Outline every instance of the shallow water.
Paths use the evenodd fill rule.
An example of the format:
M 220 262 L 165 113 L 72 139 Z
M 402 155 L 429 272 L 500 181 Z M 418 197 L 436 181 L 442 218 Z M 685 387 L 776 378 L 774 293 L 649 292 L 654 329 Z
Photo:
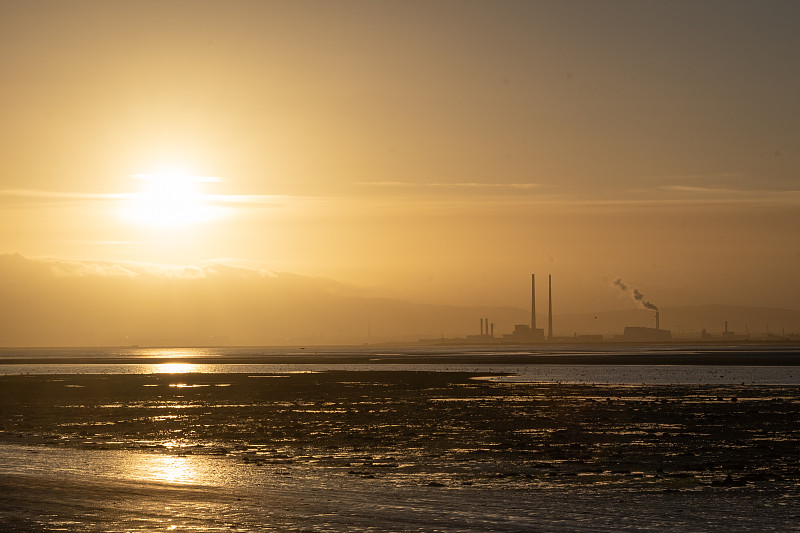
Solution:
M 736 531 L 797 530 L 800 513 L 800 430 L 795 423 L 800 401 L 797 367 L 763 366 L 488 364 L 212 364 L 139 361 L 127 364 L 0 364 L 0 511 L 0 530 L 19 531 L 503 531 L 732 530 Z M 400 357 L 408 353 L 372 350 L 367 357 Z
M 576 483 L 568 487 L 555 485 L 503 486 L 502 478 L 491 485 L 406 484 L 378 477 L 322 474 L 311 469 L 292 468 L 291 472 L 249 467 L 226 457 L 180 456 L 124 451 L 55 449 L 0 445 L 0 487 L 6 495 L 0 505 L 0 526 L 13 531 L 127 532 L 150 531 L 469 531 L 652 531 L 675 530 L 708 531 L 797 531 L 798 497 L 750 487 L 701 488 L 679 481 L 669 490 L 648 487 L 646 480 L 634 485 Z
M 458 373 L 495 374 L 488 379 L 500 382 L 624 384 L 707 384 L 800 385 L 800 367 L 768 366 L 740 366 L 634 365 L 502 365 L 482 364 L 462 365 L 440 364 L 222 364 L 158 363 L 156 364 L 14 364 L 0 365 L 0 375 L 31 375 L 86 374 L 109 375 L 138 374 L 177 374 L 192 373 L 215 374 L 285 374 L 336 371 L 362 372 L 381 371 L 445 372 Z

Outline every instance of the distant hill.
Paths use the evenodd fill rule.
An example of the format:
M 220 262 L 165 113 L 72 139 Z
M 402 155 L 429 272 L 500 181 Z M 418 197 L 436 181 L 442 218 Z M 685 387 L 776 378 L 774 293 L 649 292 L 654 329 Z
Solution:
M 323 278 L 233 268 L 225 265 L 171 269 L 139 265 L 32 260 L 16 255 L 0 255 L 0 346 L 193 345 L 246 345 L 355 344 L 459 337 L 480 334 L 481 318 L 489 319 L 496 337 L 512 332 L 515 324 L 530 322 L 529 311 L 512 307 L 470 307 L 420 304 L 393 299 L 364 296 L 363 291 Z M 690 307 L 666 307 L 661 310 L 661 328 L 672 330 L 674 337 L 698 337 L 702 328 L 713 334 L 721 333 L 727 319 L 731 331 L 762 336 L 768 331 L 778 334 L 800 333 L 800 311 L 728 306 L 698 306 Z M 601 334 L 609 338 L 622 333 L 625 326 L 655 326 L 653 311 L 632 309 L 624 311 L 555 315 L 554 335 Z M 538 314 L 537 326 L 547 329 L 546 315 Z
M 17 255 L 0 255 L 0 346 L 192 345 L 337 344 L 394 341 L 415 341 L 420 338 L 454 337 L 480 333 L 480 318 L 486 318 L 495 325 L 496 335 L 511 331 L 516 322 L 527 320 L 526 311 L 509 307 L 458 307 L 409 303 L 394 299 L 365 297 L 356 289 L 325 279 L 286 273 L 263 272 L 218 265 L 180 269 L 167 269 L 139 265 L 33 260 Z

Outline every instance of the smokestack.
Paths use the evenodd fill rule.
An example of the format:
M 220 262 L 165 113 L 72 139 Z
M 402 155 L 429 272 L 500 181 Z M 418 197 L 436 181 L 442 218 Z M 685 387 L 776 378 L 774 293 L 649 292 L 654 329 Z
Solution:
M 486 318 L 484 319 L 485 325 L 485 335 L 487 335 L 488 337 L 489 331 L 489 325 L 488 318 Z
M 535 274 L 531 274 L 531 331 L 534 331 L 536 328 L 535 300 Z
M 657 330 L 660 329 L 659 324 L 659 312 L 660 311 L 656 310 L 655 315 L 656 324 L 656 328 Z
M 491 337 L 494 337 L 494 323 L 491 323 Z
M 552 340 L 553 336 L 552 323 L 552 290 L 551 275 L 548 275 L 548 339 Z

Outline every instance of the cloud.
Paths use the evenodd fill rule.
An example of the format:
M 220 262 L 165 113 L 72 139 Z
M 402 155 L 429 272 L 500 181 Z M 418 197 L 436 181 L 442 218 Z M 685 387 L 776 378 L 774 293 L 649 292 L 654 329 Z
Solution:
M 734 201 L 738 203 L 762 203 L 766 201 L 783 203 L 800 201 L 800 190 L 786 189 L 763 189 L 740 187 L 736 188 L 732 187 L 697 186 L 687 185 L 664 185 L 653 188 L 656 191 L 680 194 L 691 197 L 715 198 L 727 201 Z
M 800 190 L 787 190 L 747 188 L 744 183 L 732 183 L 726 186 L 714 184 L 713 179 L 726 178 L 733 181 L 745 175 L 738 173 L 721 173 L 704 175 L 713 182 L 702 185 L 690 183 L 677 183 L 622 190 L 608 190 L 600 192 L 587 192 L 579 190 L 560 190 L 536 183 L 506 183 L 462 182 L 453 183 L 392 181 L 361 182 L 357 184 L 371 189 L 394 194 L 376 194 L 377 204 L 387 208 L 412 205 L 431 209 L 458 208 L 487 210 L 532 208 L 541 209 L 611 209 L 615 208 L 634 209 L 714 206 L 790 206 L 800 204 Z
M 7 189 L 0 191 L 0 202 L 4 202 L 8 205 L 26 205 L 30 206 L 59 204 L 64 205 L 80 205 L 88 203 L 97 204 L 107 203 L 122 204 L 135 202 L 142 197 L 142 193 L 136 192 L 106 193 L 97 193 L 37 190 L 31 189 Z M 199 199 L 207 205 L 264 208 L 286 207 L 302 202 L 314 201 L 313 197 L 302 197 L 286 195 L 246 194 L 198 194 Z
M 375 181 L 371 182 L 359 182 L 355 185 L 386 188 L 431 189 L 473 190 L 532 190 L 542 187 L 542 184 L 532 183 L 502 183 L 480 182 L 413 182 L 391 181 Z
M 88 245 L 95 246 L 134 246 L 138 245 L 145 244 L 143 241 L 127 240 L 70 240 L 65 242 L 69 244 Z
M 200 183 L 217 183 L 225 181 L 223 178 L 210 176 L 180 176 L 179 180 Z M 134 174 L 130 177 L 146 181 L 154 180 L 156 176 L 152 174 Z
M 782 181 L 775 181 L 741 172 L 724 172 L 720 173 L 664 175 L 653 177 L 663 182 L 659 185 L 638 190 L 639 194 L 646 195 L 648 190 L 658 193 L 670 193 L 687 197 L 725 198 L 739 202 L 762 202 L 769 199 L 782 202 L 786 200 L 785 195 L 792 195 L 797 193 L 793 183 Z
M 680 185 L 663 185 L 656 188 L 660 190 L 677 192 L 698 193 L 721 194 L 742 194 L 750 192 L 745 190 L 719 187 L 704 187 Z
M 722 180 L 743 178 L 749 176 L 745 173 L 739 172 L 723 172 L 719 173 L 707 173 L 685 174 L 677 174 L 653 176 L 654 179 L 671 180 Z
M 131 197 L 130 193 L 94 193 L 78 192 L 56 191 L 47 191 L 28 189 L 7 189 L 5 190 L 0 190 L 0 197 L 33 199 L 52 200 L 123 200 Z
M 589 199 L 584 205 L 615 205 L 633 207 L 637 206 L 646 207 L 676 207 L 711 206 L 725 207 L 750 206 L 757 207 L 780 206 L 800 206 L 800 190 L 792 189 L 774 189 L 752 188 L 744 186 L 723 186 L 683 184 L 669 184 L 646 188 L 629 189 L 615 196 L 610 196 L 600 199 Z
M 268 205 L 272 206 L 289 204 L 292 201 L 302 197 L 287 195 L 244 194 L 205 194 L 200 196 L 205 200 L 211 202 L 237 204 L 264 205 Z
M 215 264 L 205 266 L 187 265 L 168 265 L 140 262 L 74 261 L 55 259 L 40 259 L 36 260 L 24 259 L 30 263 L 35 263 L 48 269 L 54 276 L 59 277 L 85 278 L 98 277 L 108 278 L 119 277 L 145 279 L 194 279 L 218 276 L 222 273 L 229 274 L 236 272 L 258 277 L 270 274 L 261 271 L 231 267 Z M 0 255 L 0 258 L 8 257 Z

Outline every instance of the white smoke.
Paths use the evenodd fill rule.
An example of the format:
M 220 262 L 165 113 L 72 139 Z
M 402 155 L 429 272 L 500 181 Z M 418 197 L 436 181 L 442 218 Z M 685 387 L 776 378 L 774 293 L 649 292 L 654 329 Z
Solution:
M 628 286 L 619 278 L 614 281 L 614 285 L 632 298 L 643 308 L 658 311 L 658 307 L 654 304 L 645 298 L 643 294 L 638 289 Z

